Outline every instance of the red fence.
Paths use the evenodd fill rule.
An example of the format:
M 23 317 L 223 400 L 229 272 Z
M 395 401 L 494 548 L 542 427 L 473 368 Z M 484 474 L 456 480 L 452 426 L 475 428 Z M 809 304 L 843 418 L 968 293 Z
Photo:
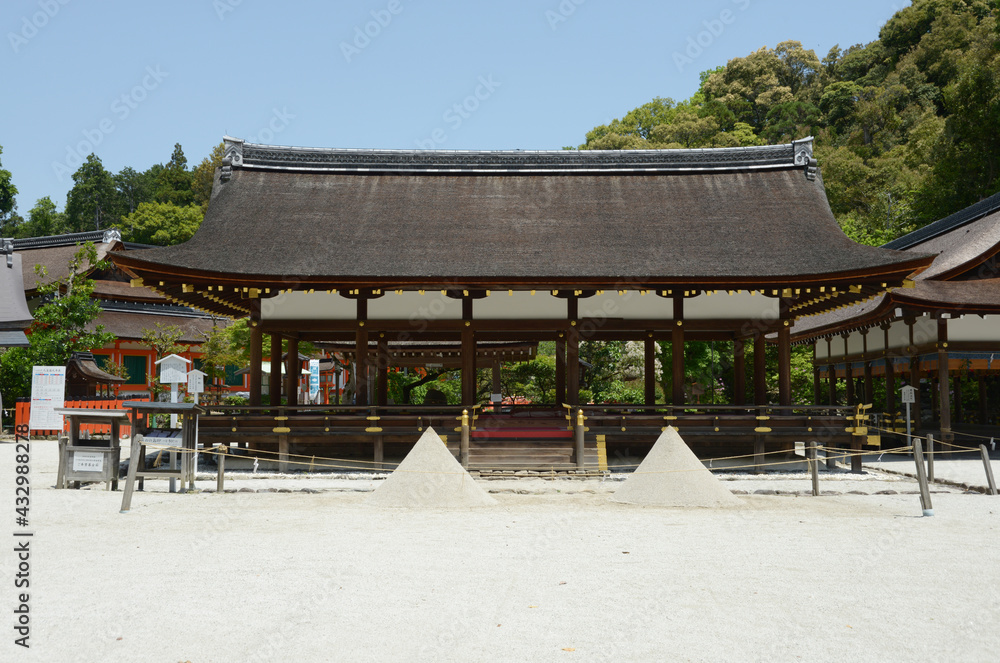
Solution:
M 107 399 L 95 400 L 66 400 L 63 407 L 72 408 L 82 408 L 99 410 L 122 409 L 124 400 L 137 401 L 149 401 L 148 397 L 132 398 L 120 400 Z M 15 421 L 16 425 L 28 424 L 30 420 L 30 402 L 25 401 L 16 403 Z M 110 428 L 109 424 L 82 424 L 79 430 L 97 434 L 110 434 Z M 43 436 L 57 436 L 68 429 L 68 422 L 66 422 L 63 431 L 51 430 L 31 430 L 31 434 Z M 119 434 L 130 437 L 131 431 L 130 425 L 121 425 Z

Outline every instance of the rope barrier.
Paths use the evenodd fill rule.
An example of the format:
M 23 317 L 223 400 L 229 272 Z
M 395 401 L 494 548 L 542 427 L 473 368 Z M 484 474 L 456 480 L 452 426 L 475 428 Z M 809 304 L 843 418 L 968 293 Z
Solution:
M 801 463 L 808 459 L 799 457 L 795 459 L 782 461 L 773 461 L 765 463 L 732 466 L 725 468 L 728 470 L 753 469 L 782 466 Z M 862 451 L 858 452 L 821 446 L 815 450 L 831 453 L 834 460 L 844 460 L 857 456 L 872 455 L 872 451 Z M 285 462 L 289 465 L 297 465 L 314 467 L 357 471 L 366 469 L 351 465 L 335 464 L 320 462 L 290 461 Z M 195 453 L 207 455 L 227 455 L 216 448 L 196 451 L 174 447 L 161 447 L 157 445 L 145 445 L 149 448 L 174 451 L 178 453 Z M 383 468 L 387 471 L 397 471 L 424 474 L 457 475 L 463 475 L 467 472 L 439 472 L 416 470 L 401 470 L 397 467 L 391 470 Z M 708 468 L 694 468 L 682 470 L 670 470 L 642 472 L 640 474 L 664 474 L 700 471 Z M 897 453 L 912 450 L 912 447 L 899 447 L 883 451 L 879 453 Z M 336 460 L 349 463 L 355 462 L 344 459 L 331 459 L 317 458 L 317 461 L 328 460 Z M 728 457 L 724 459 L 735 459 L 753 457 L 749 455 Z M 790 453 L 787 451 L 780 452 L 768 452 L 769 454 L 782 453 Z M 255 456 L 246 456 L 247 460 Z M 939 452 L 943 453 L 958 453 L 956 452 Z M 709 460 L 723 460 L 721 459 L 705 459 Z M 395 463 L 385 463 L 391 466 Z M 619 468 L 628 466 L 613 466 Z

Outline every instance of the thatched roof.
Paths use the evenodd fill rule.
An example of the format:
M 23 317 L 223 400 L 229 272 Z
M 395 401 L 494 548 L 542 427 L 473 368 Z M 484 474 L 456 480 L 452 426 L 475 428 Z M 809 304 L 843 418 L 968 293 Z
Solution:
M 24 293 L 21 263 L 21 255 L 14 253 L 9 253 L 5 250 L 0 255 L 0 347 L 27 346 L 28 342 L 23 330 L 29 327 L 33 319 L 28 309 Z
M 911 311 L 951 312 L 986 315 L 1000 314 L 1000 275 L 995 260 L 1000 250 L 1000 193 L 884 245 L 908 252 L 937 254 L 930 266 L 914 277 L 913 288 L 897 289 L 866 302 L 823 313 L 799 322 L 793 330 L 792 339 L 800 341 L 871 325 L 880 321 L 893 318 L 897 307 L 905 307 Z
M 725 285 L 828 283 L 833 279 L 899 280 L 928 262 L 917 255 L 858 245 L 844 236 L 831 213 L 811 155 L 811 140 L 778 146 L 700 150 L 485 152 L 326 150 L 252 145 L 228 138 L 226 164 L 218 173 L 206 219 L 192 239 L 181 245 L 114 255 L 114 262 L 155 285 L 228 283 L 261 287 L 413 286 L 451 284 L 485 287 L 573 284 L 613 286 L 624 281 L 649 284 L 690 283 Z M 170 297 L 198 305 L 209 304 L 205 299 L 170 291 Z

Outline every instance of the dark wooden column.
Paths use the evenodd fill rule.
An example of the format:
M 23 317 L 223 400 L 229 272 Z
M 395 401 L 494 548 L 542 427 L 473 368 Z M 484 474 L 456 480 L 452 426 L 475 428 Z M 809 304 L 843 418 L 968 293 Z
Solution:
M 262 370 L 263 334 L 258 312 L 256 316 L 252 312 L 250 323 L 250 356 L 249 379 L 249 401 L 251 406 L 260 406 L 262 402 Z
M 579 343 L 580 339 L 578 326 L 578 300 L 575 296 L 567 299 L 567 316 L 569 323 L 567 330 L 567 357 L 566 361 L 567 385 L 566 397 L 569 404 L 579 404 L 580 371 L 579 360 Z
M 733 346 L 734 360 L 734 404 L 739 405 L 746 405 L 746 373 L 745 348 L 744 339 L 740 338 L 734 338 Z
M 467 406 L 476 405 L 476 347 L 475 336 L 471 324 L 467 320 L 467 326 L 463 326 L 461 336 L 462 355 L 461 366 L 462 394 L 462 404 Z
M 855 386 L 852 362 L 846 360 L 845 364 L 846 376 L 846 405 L 852 406 L 857 404 L 855 393 Z
M 790 333 L 790 323 L 786 320 L 778 331 L 778 360 L 779 382 L 779 405 L 788 406 L 792 404 L 791 387 L 791 375 L 790 370 L 791 366 Z
M 938 374 L 940 413 L 940 424 L 942 441 L 950 442 L 954 439 L 951 429 L 951 406 L 949 389 L 950 383 L 949 377 L 948 338 L 948 320 L 944 318 L 938 318 L 938 340 L 937 344 L 938 354 Z
M 828 363 L 828 398 L 830 406 L 837 406 L 837 381 L 835 365 L 832 355 L 832 342 L 830 338 L 827 338 L 827 361 L 832 363 Z
M 556 358 L 555 375 L 556 403 L 558 406 L 567 403 L 566 394 L 566 347 L 565 334 L 560 332 L 558 337 L 555 342 Z
M 960 424 L 964 423 L 964 410 L 962 402 L 963 398 L 963 381 L 961 375 L 957 375 L 953 378 L 954 404 L 953 403 L 954 409 L 953 424 Z
M 579 332 L 576 326 L 575 325 L 568 327 L 566 346 L 567 353 L 566 364 L 567 383 L 566 390 L 566 399 L 569 404 L 579 404 L 579 398 L 580 371 L 579 358 Z
M 357 325 L 355 343 L 355 405 L 368 405 L 369 379 L 369 360 L 368 347 L 369 337 L 367 323 L 367 300 L 360 297 L 357 301 Z
M 296 334 L 289 337 L 285 371 L 286 371 L 286 383 L 285 387 L 286 403 L 289 405 L 298 405 L 298 390 L 301 378 L 301 363 L 299 357 L 299 340 Z
M 269 404 L 274 406 L 280 405 L 282 390 L 282 373 L 281 369 L 282 337 L 281 333 L 271 333 L 269 388 Z
M 377 378 L 377 405 L 384 406 L 388 404 L 388 371 L 389 359 L 388 344 L 383 334 L 380 334 L 378 342 L 376 362 Z
M 656 401 L 655 356 L 655 342 L 650 331 L 644 341 L 644 404 L 648 406 L 655 405 Z
M 501 361 L 498 359 L 494 359 L 492 366 L 492 394 L 502 394 L 501 373 Z
M 766 369 L 766 347 L 764 333 L 759 331 L 754 338 L 754 405 L 767 405 Z
M 895 369 L 892 356 L 889 350 L 889 326 L 887 325 L 882 327 L 884 335 L 884 341 L 883 345 L 884 349 L 886 397 L 885 402 L 885 412 L 894 416 L 896 411 L 896 392 Z
M 684 360 L 684 331 L 683 327 L 684 311 L 684 301 L 682 296 L 676 296 L 673 301 L 674 303 L 672 335 L 672 403 L 679 406 L 684 404 L 684 383 L 685 379 Z
M 813 378 L 814 376 L 814 405 L 818 406 L 822 405 L 822 396 L 821 373 L 819 365 L 814 365 Z
M 978 404 L 979 414 L 977 423 L 980 425 L 986 425 L 987 421 L 987 414 L 988 410 L 987 403 L 987 384 L 985 376 L 981 373 L 977 376 L 978 388 Z
M 864 386 L 865 394 L 863 400 L 864 404 L 872 404 L 874 399 L 873 382 L 873 370 L 871 361 L 866 359 L 864 363 Z

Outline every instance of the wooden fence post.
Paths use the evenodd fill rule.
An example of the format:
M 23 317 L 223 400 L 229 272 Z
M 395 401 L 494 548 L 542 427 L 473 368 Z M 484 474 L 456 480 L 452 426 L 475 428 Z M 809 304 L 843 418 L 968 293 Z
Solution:
M 808 457 L 808 463 L 810 468 L 812 484 L 812 496 L 820 496 L 818 469 L 818 448 L 815 440 L 810 442 Z
M 996 485 L 993 474 L 988 451 L 986 445 L 982 444 L 980 447 L 982 457 L 985 467 L 988 485 L 990 494 L 995 496 L 998 494 Z
M 913 449 L 918 481 L 920 489 L 921 504 L 924 516 L 934 516 L 928 485 L 923 456 L 922 445 L 920 438 L 916 437 L 913 441 Z

